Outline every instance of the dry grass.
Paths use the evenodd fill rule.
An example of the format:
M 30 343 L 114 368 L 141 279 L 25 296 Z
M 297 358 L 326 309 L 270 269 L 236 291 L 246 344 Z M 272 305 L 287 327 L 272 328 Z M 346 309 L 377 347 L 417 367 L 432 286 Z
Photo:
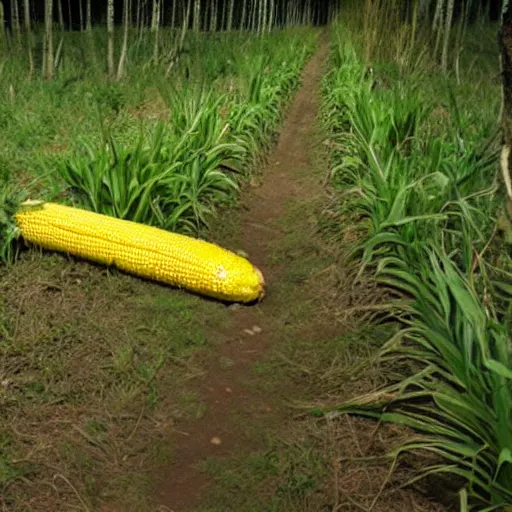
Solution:
M 150 483 L 143 470 L 172 456 L 165 450 L 167 436 L 174 422 L 197 411 L 196 397 L 187 390 L 187 381 L 201 372 L 201 354 L 207 341 L 202 324 L 216 324 L 221 306 L 175 291 L 58 256 L 41 257 L 34 252 L 0 279 L 1 316 L 9 328 L 1 340 L 0 436 L 7 455 L 0 456 L 0 462 L 6 469 L 0 473 L 1 497 L 0 502 L 4 509 L 41 511 L 71 509 L 98 510 L 101 503 L 117 501 L 126 506 L 123 510 L 144 510 L 143 506 L 133 501 L 142 495 L 151 495 Z

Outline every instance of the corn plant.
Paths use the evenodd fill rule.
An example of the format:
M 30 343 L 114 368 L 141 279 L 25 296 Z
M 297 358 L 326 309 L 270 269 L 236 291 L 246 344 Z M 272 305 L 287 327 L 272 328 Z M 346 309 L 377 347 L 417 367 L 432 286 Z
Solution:
M 379 90 L 353 47 L 338 40 L 331 57 L 336 67 L 325 78 L 323 116 L 334 142 L 332 154 L 335 176 L 345 195 L 344 208 L 365 219 L 366 232 L 353 249 L 352 256 L 362 255 L 362 269 L 372 272 L 379 284 L 400 294 L 400 302 L 382 305 L 401 328 L 382 348 L 381 358 L 391 365 L 402 362 L 409 372 L 394 379 L 390 385 L 337 407 L 337 412 L 360 414 L 384 421 L 404 424 L 418 433 L 390 454 L 394 464 L 402 453 L 425 450 L 440 456 L 443 462 L 422 469 L 410 482 L 434 474 L 452 474 L 466 482 L 459 496 L 464 510 L 497 510 L 512 506 L 512 430 L 510 426 L 512 365 L 507 311 L 512 288 L 504 285 L 500 308 L 491 297 L 495 286 L 489 276 L 490 267 L 484 260 L 499 202 L 495 180 L 498 164 L 497 146 L 491 138 L 479 147 L 467 137 L 455 101 L 450 102 L 458 126 L 441 135 L 431 135 L 426 125 L 433 107 L 420 96 L 415 80 L 398 81 L 389 89 Z
M 512 367 L 509 329 L 501 323 L 490 302 L 483 304 L 473 283 L 478 277 L 474 275 L 465 276 L 444 253 L 434 246 L 423 251 L 414 266 L 397 257 L 385 257 L 378 263 L 377 275 L 380 282 L 401 291 L 412 300 L 399 317 L 403 327 L 383 348 L 382 359 L 395 365 L 401 359 L 413 364 L 418 370 L 397 383 L 340 406 L 337 411 L 361 414 L 387 422 L 398 423 L 412 428 L 421 435 L 414 437 L 389 454 L 395 461 L 402 453 L 425 450 L 443 458 L 444 462 L 424 468 L 412 481 L 434 474 L 453 474 L 467 481 L 460 497 L 471 510 L 501 510 L 512 505 Z
M 80 205 L 97 212 L 175 231 L 196 232 L 199 227 L 208 223 L 209 217 L 214 211 L 214 204 L 230 199 L 237 189 L 236 182 L 221 170 L 222 163 L 236 153 L 237 147 L 222 142 L 221 137 L 215 141 L 200 138 L 201 132 L 196 132 L 201 119 L 198 113 L 193 123 L 180 133 L 171 133 L 160 124 L 147 146 L 142 136 L 134 147 L 123 147 L 112 140 L 98 150 L 84 144 L 84 151 L 58 164 L 58 173 L 69 187 L 72 198 Z

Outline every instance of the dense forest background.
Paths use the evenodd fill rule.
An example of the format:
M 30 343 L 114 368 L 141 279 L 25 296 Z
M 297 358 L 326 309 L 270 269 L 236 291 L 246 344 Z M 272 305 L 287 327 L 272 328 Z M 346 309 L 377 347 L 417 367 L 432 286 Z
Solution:
M 103 0 L 53 0 L 54 19 L 58 20 L 61 12 L 63 21 L 68 29 L 77 30 L 81 29 L 80 19 L 85 19 L 85 14 L 89 4 L 93 23 L 106 23 L 107 9 L 107 2 Z M 273 2 L 277 15 L 276 23 L 284 23 L 283 17 L 278 15 L 286 12 L 292 6 L 302 13 L 310 9 L 312 14 L 312 22 L 316 25 L 323 25 L 328 22 L 332 9 L 339 9 L 342 0 L 277 0 Z M 488 14 L 490 21 L 498 20 L 501 10 L 502 0 L 455 0 L 455 18 L 459 15 L 466 6 L 470 9 L 472 19 L 476 19 L 480 12 L 484 12 Z M 161 10 L 161 20 L 163 25 L 170 25 L 173 19 L 172 12 L 175 8 L 179 11 L 186 9 L 187 0 L 162 0 L 158 3 Z M 201 12 L 207 12 L 214 2 L 219 12 L 227 12 L 230 7 L 230 0 L 199 0 Z M 13 16 L 15 17 L 14 0 L 0 0 L 0 5 L 4 5 L 4 25 L 10 30 Z M 404 8 L 404 17 L 411 13 L 416 2 L 420 11 L 427 11 L 433 3 L 428 0 L 409 0 L 402 4 Z M 45 3 L 40 0 L 29 3 L 32 21 L 44 21 Z M 149 17 L 153 8 L 153 0 L 132 0 L 132 14 L 139 10 Z M 125 0 L 113 0 L 115 23 L 122 23 Z M 244 0 L 233 0 L 233 7 L 234 24 L 239 23 L 244 10 Z M 18 0 L 19 6 L 19 12 L 23 10 L 24 1 Z

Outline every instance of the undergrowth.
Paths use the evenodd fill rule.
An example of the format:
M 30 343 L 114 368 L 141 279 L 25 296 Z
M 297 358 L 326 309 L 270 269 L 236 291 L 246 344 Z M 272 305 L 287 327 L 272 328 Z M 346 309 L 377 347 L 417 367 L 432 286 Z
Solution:
M 459 61 L 456 73 L 444 74 L 424 51 L 429 42 L 396 53 L 392 42 L 369 53 L 365 34 L 356 31 L 357 24 L 343 18 L 334 28 L 329 71 L 323 83 L 323 119 L 331 137 L 332 181 L 340 192 L 339 216 L 359 224 L 359 235 L 350 250 L 350 258 L 360 262 L 357 277 L 372 278 L 395 299 L 378 305 L 378 321 L 393 321 L 401 327 L 382 347 L 381 362 L 401 370 L 385 386 L 331 409 L 340 413 L 353 413 L 412 428 L 417 433 L 388 454 L 395 466 L 405 453 L 428 452 L 440 458 L 410 478 L 410 483 L 439 474 L 460 478 L 464 483 L 459 493 L 461 510 L 494 510 L 512 507 L 512 430 L 509 423 L 512 410 L 512 364 L 510 348 L 510 294 L 512 282 L 506 240 L 496 227 L 503 203 L 498 180 L 499 133 L 497 127 L 500 100 L 497 52 L 491 53 L 492 60 L 477 56 L 469 63 L 469 52 Z M 468 27 L 467 41 L 489 40 L 490 27 Z
M 65 34 L 80 49 L 67 54 L 53 82 L 21 80 L 13 64 L 25 58 L 23 54 L 10 53 L 0 74 L 0 96 L 4 96 L 0 122 L 6 136 L 0 143 L 0 160 L 4 181 L 38 199 L 55 200 L 110 215 L 193 235 L 209 224 L 218 206 L 232 203 L 236 198 L 238 185 L 249 176 L 254 159 L 265 150 L 275 134 L 284 106 L 298 84 L 302 67 L 314 48 L 316 34 L 306 29 L 293 32 L 283 30 L 260 37 L 247 37 L 242 34 L 205 34 L 203 38 L 190 34 L 185 42 L 186 51 L 173 70 L 172 76 L 164 78 L 163 69 L 149 70 L 144 66 L 144 50 L 138 47 L 130 59 L 131 70 L 124 82 L 106 82 L 91 44 L 99 44 L 94 33 L 87 38 L 73 40 L 73 34 Z M 7 245 L 12 236 L 1 234 L 3 260 L 10 258 L 14 253 Z M 83 68 L 90 65 L 91 72 L 85 77 Z

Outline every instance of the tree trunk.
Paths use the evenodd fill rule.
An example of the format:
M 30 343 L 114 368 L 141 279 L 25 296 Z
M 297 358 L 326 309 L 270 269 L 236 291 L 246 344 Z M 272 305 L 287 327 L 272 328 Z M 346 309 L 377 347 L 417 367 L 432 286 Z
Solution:
M 189 24 L 192 5 L 192 0 L 188 0 L 186 8 L 184 6 L 184 12 L 183 21 L 179 38 L 178 42 L 172 50 L 170 55 L 169 64 L 166 71 L 165 76 L 166 77 L 168 76 L 178 60 L 181 52 L 182 52 L 187 31 L 188 31 Z
M 64 22 L 62 4 L 62 0 L 57 0 L 58 17 L 59 21 L 59 26 L 61 31 L 63 32 L 64 30 Z
M 419 1 L 420 0 L 413 0 L 413 9 L 411 19 L 411 25 L 412 23 L 411 31 L 410 48 L 413 49 L 416 41 L 416 36 L 418 23 Z
M 114 54 L 114 0 L 108 0 L 107 11 L 107 26 L 108 46 L 107 50 L 108 70 L 108 74 L 110 78 L 113 78 L 115 73 Z
M 153 57 L 153 61 L 155 64 L 158 62 L 159 54 L 159 42 L 160 10 L 160 6 L 158 1 L 154 0 L 153 8 L 152 30 L 154 33 L 154 42 Z
M 53 78 L 54 72 L 53 49 L 53 0 L 45 0 L 45 52 L 44 59 L 45 63 L 44 70 L 44 78 L 49 80 Z
M 80 31 L 83 31 L 84 29 L 83 9 L 82 1 L 83 0 L 79 0 L 79 15 Z
M 268 25 L 268 32 L 271 32 L 273 28 L 274 22 L 275 2 L 275 0 L 270 0 L 270 15 Z
M 268 0 L 262 0 L 263 8 L 262 21 L 261 32 L 262 34 L 266 32 L 267 31 L 268 13 Z
M 5 23 L 5 19 L 4 6 L 2 2 L 0 2 L 0 23 L 1 31 L 0 38 L 0 42 L 2 42 L 3 38 L 6 37 Z
M 507 225 L 512 226 L 512 181 L 510 172 L 511 160 L 510 156 L 512 144 L 512 11 L 508 0 L 504 1 L 502 16 L 502 25 L 499 35 L 500 57 L 502 76 L 502 108 L 501 121 L 503 133 L 501 160 L 501 167 L 503 179 L 507 197 L 507 202 L 506 209 L 509 221 Z
M 451 27 L 453 18 L 454 4 L 454 0 L 448 0 L 448 5 L 446 15 L 446 20 L 444 32 L 443 48 L 442 57 L 441 63 L 443 72 L 447 72 L 448 54 L 450 37 L 451 31 Z
M 124 0 L 123 7 L 123 25 L 124 29 L 123 36 L 123 41 L 120 58 L 119 59 L 117 74 L 117 80 L 121 80 L 125 74 L 125 66 L 127 54 L 128 40 L 129 15 L 130 11 L 130 0 Z
M 30 21 L 30 0 L 25 0 L 24 4 L 25 18 L 25 30 L 27 38 L 28 61 L 29 69 L 29 79 L 31 79 L 34 73 L 34 56 L 32 53 L 32 29 Z
M 234 0 L 229 0 L 228 16 L 227 25 L 227 30 L 228 32 L 232 30 L 233 21 L 234 7 Z
M 265 0 L 258 0 L 259 5 L 258 8 L 258 18 L 257 31 L 260 35 L 263 31 L 263 19 L 264 21 L 263 14 L 263 5 Z
M 436 35 L 434 54 L 435 58 L 437 58 L 442 32 L 442 23 L 443 15 L 445 0 L 437 0 L 436 7 L 432 24 L 432 30 Z
M 29 79 L 31 79 L 33 75 L 34 71 L 34 64 L 32 46 L 31 20 L 30 13 L 30 4 L 29 0 L 24 0 L 24 11 L 25 27 L 27 43 L 29 63 Z
M 217 22 L 218 4 L 218 0 L 211 0 L 210 5 L 210 29 L 209 27 L 210 32 L 215 32 L 217 29 Z
M 16 41 L 21 48 L 21 32 L 19 16 L 19 11 L 18 0 L 11 0 L 11 23 L 12 29 L 16 37 Z
M 158 29 L 159 23 L 158 19 L 159 15 L 159 1 L 157 0 L 153 0 L 152 9 L 151 30 L 152 32 L 156 32 Z
M 69 17 L 68 22 L 68 29 L 71 30 L 72 30 L 72 13 L 71 4 L 71 0 L 68 0 L 68 13 Z
M 195 0 L 194 6 L 193 23 L 193 29 L 195 33 L 199 32 L 200 28 L 201 5 L 201 0 Z
M 91 4 L 91 0 L 87 0 L 86 11 L 86 31 L 91 33 L 92 29 L 92 21 Z
M 171 29 L 174 29 L 176 20 L 176 17 L 177 1 L 175 0 L 173 2 L 172 8 L 171 21 Z
M 249 0 L 242 0 L 243 3 L 242 6 L 241 20 L 240 21 L 239 30 L 242 31 L 245 29 L 245 22 L 247 11 L 247 1 Z

